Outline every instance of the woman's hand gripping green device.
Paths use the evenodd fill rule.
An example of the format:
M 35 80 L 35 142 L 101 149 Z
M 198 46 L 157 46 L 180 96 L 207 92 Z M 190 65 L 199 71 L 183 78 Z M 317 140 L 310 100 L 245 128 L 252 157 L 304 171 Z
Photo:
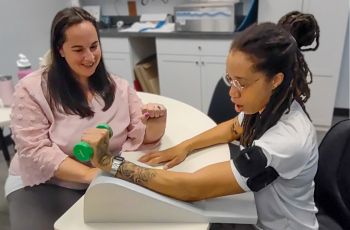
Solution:
M 92 147 L 91 147 L 89 143 L 82 141 L 81 141 L 73 147 L 73 154 L 78 160 L 82 162 L 86 162 L 90 160 L 93 155 L 94 151 Z M 105 123 L 102 123 L 98 125 L 97 124 L 96 128 L 107 129 L 109 132 L 109 137 L 112 137 L 113 135 L 113 131 L 109 125 Z

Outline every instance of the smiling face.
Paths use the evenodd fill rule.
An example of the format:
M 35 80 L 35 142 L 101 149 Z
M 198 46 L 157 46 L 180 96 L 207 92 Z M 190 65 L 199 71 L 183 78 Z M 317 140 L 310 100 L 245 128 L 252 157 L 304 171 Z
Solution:
M 65 32 L 65 41 L 60 49 L 60 54 L 66 61 L 74 75 L 81 83 L 85 83 L 90 76 L 95 72 L 96 68 L 100 61 L 101 57 L 101 51 L 97 33 L 95 28 L 91 22 L 87 21 L 80 22 L 82 23 L 75 24 L 68 28 Z
M 261 72 L 257 72 L 254 68 L 254 64 L 253 59 L 246 54 L 240 51 L 232 50 L 229 54 L 227 60 L 227 73 L 229 77 L 233 80 L 237 80 L 242 89 L 237 88 L 233 84 L 230 89 L 229 93 L 231 100 L 235 105 L 235 110 L 238 112 L 243 112 L 246 114 L 253 114 L 262 111 L 265 107 L 269 101 L 274 89 L 283 82 L 283 73 L 276 74 L 271 80 L 268 76 Z

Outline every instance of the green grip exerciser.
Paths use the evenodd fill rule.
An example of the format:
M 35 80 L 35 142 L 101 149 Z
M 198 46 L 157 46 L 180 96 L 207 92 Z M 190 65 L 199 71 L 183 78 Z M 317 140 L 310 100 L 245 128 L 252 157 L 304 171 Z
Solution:
M 83 141 L 81 141 L 73 147 L 73 154 L 79 161 L 86 162 L 90 160 L 93 155 L 93 148 L 87 143 Z M 96 125 L 96 128 L 105 129 L 107 129 L 109 132 L 109 137 L 111 137 L 113 136 L 113 132 L 111 128 L 108 124 L 104 123 L 103 123 Z

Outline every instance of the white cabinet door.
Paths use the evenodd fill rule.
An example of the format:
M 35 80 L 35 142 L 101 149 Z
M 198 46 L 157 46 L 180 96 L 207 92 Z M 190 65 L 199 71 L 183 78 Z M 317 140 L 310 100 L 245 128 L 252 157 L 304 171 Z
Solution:
M 130 47 L 129 43 L 128 38 L 101 38 L 101 43 L 104 60 L 107 70 L 107 71 L 127 80 L 132 87 L 133 84 L 133 67 L 131 63 L 131 58 Z
M 125 53 L 130 53 L 130 44 L 128 38 L 101 38 L 101 44 L 103 53 L 104 52 L 108 52 Z
M 133 74 L 131 70 L 130 56 L 129 54 L 121 53 L 104 53 L 104 61 L 108 72 L 109 72 L 122 78 L 127 80 L 132 87 L 133 85 Z
M 160 86 L 160 94 L 165 96 L 179 100 L 193 106 L 201 111 L 201 90 L 200 66 L 199 56 L 166 55 L 158 54 L 157 58 L 158 60 L 158 66 Z
M 223 75 L 226 71 L 226 57 L 222 56 L 224 57 L 201 57 L 201 82 L 202 82 L 201 86 L 202 106 L 202 110 L 204 113 L 208 113 L 209 106 L 216 86 L 219 80 Z
M 231 43 L 231 39 L 191 39 L 157 38 L 156 43 L 158 62 L 158 67 L 160 83 L 160 89 L 161 95 L 168 96 L 179 100 L 189 104 L 197 108 L 203 112 L 207 113 L 213 92 L 218 81 L 225 71 L 226 59 Z

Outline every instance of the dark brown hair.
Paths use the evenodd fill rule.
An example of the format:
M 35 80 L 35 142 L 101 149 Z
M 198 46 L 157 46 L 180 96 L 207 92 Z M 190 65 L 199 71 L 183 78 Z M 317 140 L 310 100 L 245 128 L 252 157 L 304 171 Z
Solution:
M 68 114 L 76 114 L 83 118 L 86 117 L 92 117 L 94 113 L 89 104 L 80 84 L 73 75 L 69 66 L 64 58 L 60 54 L 60 49 L 66 40 L 65 31 L 72 26 L 86 21 L 90 22 L 95 28 L 100 42 L 99 30 L 95 19 L 86 11 L 81 8 L 75 7 L 70 7 L 62 10 L 57 13 L 53 20 L 51 28 L 51 41 L 50 43 L 52 64 L 48 66 L 47 73 L 47 87 L 49 104 L 53 110 L 63 111 Z M 89 77 L 88 82 L 90 90 L 95 94 L 101 97 L 105 103 L 103 111 L 106 111 L 112 104 L 114 100 L 115 90 L 115 83 L 106 70 L 101 53 L 101 59 L 93 75 Z
M 276 124 L 282 115 L 289 112 L 291 103 L 295 100 L 300 104 L 307 115 L 309 116 L 305 108 L 304 103 L 310 98 L 310 90 L 308 84 L 312 83 L 312 74 L 307 64 L 301 51 L 317 50 L 319 43 L 319 29 L 316 19 L 310 14 L 305 14 L 295 11 L 293 11 L 282 17 L 277 24 L 267 22 L 251 26 L 241 33 L 234 41 L 231 47 L 231 51 L 238 50 L 248 55 L 254 63 L 254 70 L 258 72 L 263 72 L 267 77 L 271 79 L 278 73 L 283 73 L 284 77 L 283 81 L 273 92 L 268 103 L 263 112 L 250 115 L 245 115 L 243 121 L 243 134 L 241 138 L 241 144 L 246 147 L 251 145 L 255 139 L 259 138 L 271 127 Z M 302 48 L 312 45 L 316 40 L 316 45 L 312 48 Z M 309 81 L 306 79 L 310 77 Z

